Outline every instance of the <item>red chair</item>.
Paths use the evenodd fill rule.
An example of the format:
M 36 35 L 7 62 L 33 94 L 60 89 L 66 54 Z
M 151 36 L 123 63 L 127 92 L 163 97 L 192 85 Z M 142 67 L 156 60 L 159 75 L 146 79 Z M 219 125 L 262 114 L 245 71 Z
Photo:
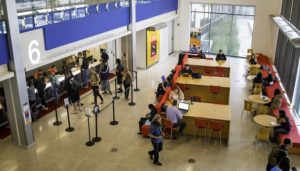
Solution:
M 173 125 L 171 121 L 164 117 L 162 117 L 162 124 L 164 128 L 163 132 L 164 130 L 164 133 L 166 129 L 169 129 L 171 132 L 171 137 L 170 137 L 172 140 L 173 136 L 173 131 L 175 131 L 179 133 L 179 127 L 175 128 L 173 128 Z
M 222 67 L 217 67 L 216 66 L 214 75 L 218 77 L 224 77 L 225 75 L 225 69 Z
M 219 103 L 219 94 L 221 93 L 221 89 L 220 86 L 212 86 L 212 84 L 209 88 L 210 93 L 217 95 L 217 103 Z
M 201 129 L 203 130 L 204 128 L 205 134 L 205 143 L 206 141 L 206 129 L 208 128 L 209 122 L 207 119 L 204 119 L 196 118 L 195 121 L 194 137 L 195 140 L 195 137 L 197 129 Z
M 144 137 L 149 137 L 150 129 L 150 125 L 143 125 L 141 128 L 141 135 Z
M 222 132 L 224 128 L 224 123 L 219 121 L 215 121 L 211 120 L 209 123 L 209 127 L 210 131 L 209 134 L 209 138 L 208 143 L 211 137 L 211 132 L 214 131 L 212 132 L 217 132 L 219 133 L 219 137 L 220 143 L 221 145 Z
M 215 68 L 211 67 L 204 67 L 204 71 L 205 75 L 210 76 L 214 76 Z

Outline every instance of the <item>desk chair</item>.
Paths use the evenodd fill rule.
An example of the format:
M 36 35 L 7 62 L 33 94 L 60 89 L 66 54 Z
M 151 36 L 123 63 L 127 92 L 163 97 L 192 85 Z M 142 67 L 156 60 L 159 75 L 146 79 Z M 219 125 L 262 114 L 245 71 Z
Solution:
M 205 131 L 204 134 L 205 132 L 205 143 L 206 141 L 206 129 L 207 129 L 209 124 L 209 120 L 206 119 L 196 118 L 195 121 L 194 138 L 195 140 L 196 134 L 197 129 L 201 129 Z
M 221 89 L 220 86 L 212 86 L 212 84 L 209 88 L 210 93 L 213 94 L 217 95 L 217 103 L 221 103 L 219 101 L 219 94 L 221 93 Z
M 164 128 L 163 131 L 165 132 L 166 129 L 169 129 L 171 132 L 171 137 L 170 137 L 172 140 L 173 136 L 173 131 L 175 131 L 179 133 L 179 127 L 175 128 L 173 128 L 173 125 L 171 121 L 164 117 L 162 117 L 162 124 Z
M 261 83 L 255 83 L 254 86 L 252 94 L 260 94 L 261 93 L 263 88 L 263 84 Z
M 244 111 L 251 112 L 252 112 L 256 109 L 253 108 L 253 103 L 251 101 L 245 100 L 244 101 L 244 107 L 242 112 L 241 117 L 242 118 Z
M 211 136 L 211 132 L 218 132 L 219 134 L 219 140 L 221 145 L 222 132 L 224 128 L 224 123 L 220 121 L 215 121 L 211 120 L 209 123 L 209 127 L 210 131 L 209 134 L 209 138 L 208 143 L 210 140 Z
M 204 71 L 205 75 L 210 76 L 214 76 L 215 70 L 215 68 L 211 67 L 204 67 Z

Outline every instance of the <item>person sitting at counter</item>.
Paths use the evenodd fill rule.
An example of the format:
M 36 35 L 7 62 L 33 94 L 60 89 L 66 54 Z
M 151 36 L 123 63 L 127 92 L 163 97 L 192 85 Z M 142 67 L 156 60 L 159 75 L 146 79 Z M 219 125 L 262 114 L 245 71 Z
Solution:
M 276 144 L 278 136 L 280 134 L 287 134 L 289 133 L 291 129 L 291 125 L 289 119 L 284 110 L 279 110 L 279 117 L 277 118 L 277 122 L 278 126 L 274 127 L 273 135 L 274 136 L 270 138 L 270 139 L 271 142 L 275 142 Z
M 221 61 L 226 61 L 227 59 L 225 55 L 224 55 L 222 50 L 219 50 L 219 53 L 216 57 L 216 61 L 223 60 Z
M 175 100 L 172 102 L 172 106 L 168 106 L 166 112 L 167 119 L 168 119 L 172 122 L 173 126 L 173 128 L 175 128 L 179 127 L 179 135 L 182 135 L 183 131 L 186 126 L 186 123 L 182 120 L 183 118 L 181 111 L 176 107 L 177 105 L 177 100 Z
M 268 105 L 270 106 L 271 110 L 278 109 L 280 108 L 282 104 L 282 100 L 284 97 L 284 93 L 286 92 L 282 91 L 281 93 L 279 89 L 275 89 L 274 92 L 274 98 L 273 96 L 272 100 Z
M 253 84 L 252 89 L 253 90 L 256 83 L 263 83 L 263 79 L 262 74 L 260 71 L 253 80 Z
M 263 78 L 263 83 L 265 86 L 269 86 L 273 85 L 275 80 L 273 78 L 271 70 L 269 70 L 268 76 L 265 78 Z
M 189 64 L 184 65 L 186 66 L 181 70 L 181 75 L 187 75 L 185 74 L 189 75 L 192 75 L 193 73 L 193 71 Z
M 147 113 L 145 117 L 141 117 L 139 121 L 139 130 L 140 132 L 137 134 L 141 134 L 141 130 L 142 126 L 147 122 L 148 125 L 149 123 L 149 126 L 152 120 L 155 115 L 156 113 L 157 115 L 157 110 L 153 104 L 149 104 L 148 107 L 148 108 L 150 111 L 151 112 Z
M 169 95 L 169 100 L 173 102 L 174 100 L 179 101 L 184 100 L 184 94 L 179 85 L 175 85 L 177 86 L 172 90 L 171 91 Z
M 194 43 L 190 49 L 190 53 L 195 54 L 197 54 L 198 53 L 198 49 Z
M 257 64 L 257 60 L 255 55 L 254 52 L 251 56 L 250 60 L 249 61 L 250 64 L 253 65 Z
M 198 54 L 198 55 L 201 59 L 205 59 L 206 57 L 206 56 L 202 49 L 201 49 Z

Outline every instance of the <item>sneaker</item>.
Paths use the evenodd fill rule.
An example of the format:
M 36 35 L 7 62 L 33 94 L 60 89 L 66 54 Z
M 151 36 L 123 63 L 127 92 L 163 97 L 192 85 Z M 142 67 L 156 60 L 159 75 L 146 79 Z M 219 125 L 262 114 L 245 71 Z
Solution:
M 153 160 L 153 153 L 152 155 L 150 150 L 148 153 L 148 154 L 151 160 Z
M 159 162 L 153 162 L 155 165 L 160 166 L 163 164 Z

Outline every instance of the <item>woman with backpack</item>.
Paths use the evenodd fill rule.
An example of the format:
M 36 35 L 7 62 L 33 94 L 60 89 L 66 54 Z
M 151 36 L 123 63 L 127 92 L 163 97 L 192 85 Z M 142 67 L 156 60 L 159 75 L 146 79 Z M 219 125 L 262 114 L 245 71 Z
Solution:
M 123 84 L 125 92 L 125 99 L 128 100 L 129 100 L 129 95 L 130 87 L 132 82 L 132 78 L 130 74 L 126 68 L 123 73 Z
M 95 69 L 96 68 L 91 68 L 91 81 L 90 79 L 91 83 L 94 97 L 94 103 L 96 107 L 97 103 L 97 98 L 98 96 L 101 100 L 101 104 L 103 104 L 103 99 L 100 93 L 99 92 L 99 86 L 100 78 L 98 74 Z
M 119 85 L 118 92 L 118 93 L 123 92 L 122 87 L 122 73 L 124 69 L 123 64 L 122 66 L 121 61 L 120 59 L 116 59 L 116 67 L 115 71 L 117 79 L 117 84 Z

